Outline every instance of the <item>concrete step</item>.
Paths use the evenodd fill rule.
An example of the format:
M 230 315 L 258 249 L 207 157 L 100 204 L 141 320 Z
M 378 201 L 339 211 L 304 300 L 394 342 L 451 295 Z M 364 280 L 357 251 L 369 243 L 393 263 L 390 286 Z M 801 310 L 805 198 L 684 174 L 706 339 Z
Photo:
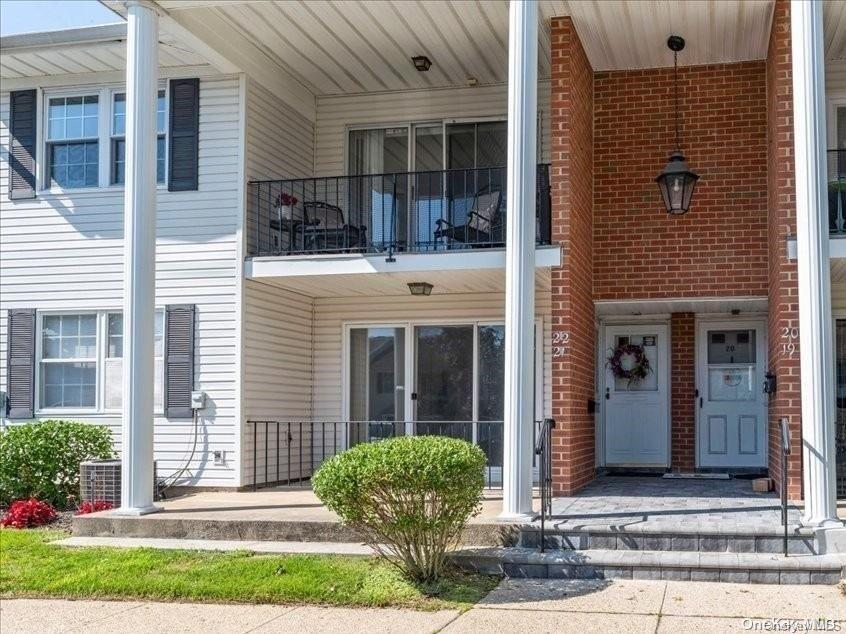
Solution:
M 779 527 L 759 527 L 755 530 L 740 531 L 730 526 L 720 529 L 707 530 L 673 527 L 651 527 L 647 528 L 618 526 L 556 529 L 547 524 L 544 541 L 546 548 L 564 550 L 672 551 L 714 553 L 746 553 L 783 554 L 783 530 Z M 795 555 L 819 555 L 819 546 L 812 530 L 799 527 L 789 527 L 788 538 L 788 553 Z M 540 548 L 540 526 L 536 523 L 520 527 L 516 546 L 528 548 Z
M 457 552 L 452 559 L 464 569 L 516 578 L 625 579 L 655 579 L 780 584 L 837 584 L 843 579 L 846 555 L 802 555 L 785 557 L 780 555 L 759 553 L 667 552 L 648 550 L 550 550 L 543 553 L 536 549 L 511 547 L 507 548 L 466 548 Z
M 215 540 L 254 541 L 355 543 L 362 541 L 362 535 L 337 521 L 246 519 L 217 519 L 185 517 L 184 513 L 164 512 L 141 516 L 120 516 L 111 511 L 73 517 L 72 534 L 78 537 L 104 537 Z M 511 546 L 516 544 L 518 539 L 518 526 L 496 523 L 470 523 L 464 527 L 461 543 L 477 546 Z

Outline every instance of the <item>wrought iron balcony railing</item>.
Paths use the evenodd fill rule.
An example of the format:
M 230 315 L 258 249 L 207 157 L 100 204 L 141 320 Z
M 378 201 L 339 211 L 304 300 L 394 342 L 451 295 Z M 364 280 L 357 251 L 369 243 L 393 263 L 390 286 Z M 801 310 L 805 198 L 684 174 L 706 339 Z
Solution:
M 829 230 L 831 234 L 846 234 L 846 149 L 828 149 L 827 171 L 829 222 Z
M 483 168 L 249 182 L 248 187 L 248 256 L 328 253 L 369 253 L 434 252 L 458 249 L 504 247 L 507 209 L 505 167 Z M 536 229 L 538 244 L 549 244 L 551 237 L 549 164 L 539 164 L 537 171 Z

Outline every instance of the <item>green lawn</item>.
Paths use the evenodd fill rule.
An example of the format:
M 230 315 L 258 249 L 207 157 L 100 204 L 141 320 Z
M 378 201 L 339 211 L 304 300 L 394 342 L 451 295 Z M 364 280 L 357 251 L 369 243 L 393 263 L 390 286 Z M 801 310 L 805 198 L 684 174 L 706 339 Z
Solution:
M 396 606 L 420 609 L 469 608 L 495 586 L 498 580 L 489 576 L 454 573 L 435 587 L 419 587 L 406 580 L 389 564 L 370 558 L 298 555 L 260 555 L 243 552 L 173 551 L 149 549 L 99 548 L 65 548 L 48 543 L 66 535 L 57 531 L 0 529 L 0 597 L 102 598 L 176 601 L 343 605 L 348 606 Z

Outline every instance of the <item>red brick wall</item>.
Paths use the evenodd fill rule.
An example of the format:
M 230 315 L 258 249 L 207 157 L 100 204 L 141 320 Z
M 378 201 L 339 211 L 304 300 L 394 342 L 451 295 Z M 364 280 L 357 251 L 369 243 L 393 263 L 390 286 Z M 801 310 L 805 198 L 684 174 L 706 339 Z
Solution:
M 564 355 L 552 360 L 552 400 L 553 416 L 558 422 L 553 441 L 553 486 L 557 494 L 571 493 L 587 484 L 595 475 L 595 427 L 593 414 L 588 414 L 587 402 L 594 397 L 594 372 L 595 366 L 592 233 L 593 229 L 592 191 L 593 175 L 593 73 L 570 18 L 553 18 L 551 26 L 552 49 L 551 108 L 551 128 L 552 240 L 563 245 L 564 265 L 552 270 L 552 329 L 570 333 L 570 344 Z
M 674 472 L 693 472 L 695 467 L 695 313 L 672 313 L 671 321 L 671 465 Z
M 767 294 L 767 172 L 765 64 L 761 61 L 679 68 L 682 149 L 692 169 L 700 175 L 689 214 L 668 217 L 654 179 L 666 163 L 674 144 L 673 68 L 596 73 L 594 77 L 594 214 L 594 294 L 596 299 L 661 298 L 703 296 L 763 296 Z
M 782 336 L 786 330 L 798 329 L 798 294 L 796 262 L 788 260 L 786 243 L 788 235 L 795 235 L 795 211 L 792 85 L 790 38 L 790 3 L 786 0 L 777 0 L 775 8 L 766 64 L 767 100 L 769 226 L 768 237 L 769 263 L 768 279 L 769 295 L 768 338 L 770 370 L 778 376 L 778 390 L 776 396 L 770 398 L 769 417 L 769 473 L 777 482 L 781 483 L 781 440 L 778 427 L 779 418 L 786 417 L 791 423 L 792 452 L 788 465 L 788 488 L 791 499 L 801 496 L 801 404 L 798 341 L 794 341 L 794 351 L 785 350 L 785 344 L 790 342 Z

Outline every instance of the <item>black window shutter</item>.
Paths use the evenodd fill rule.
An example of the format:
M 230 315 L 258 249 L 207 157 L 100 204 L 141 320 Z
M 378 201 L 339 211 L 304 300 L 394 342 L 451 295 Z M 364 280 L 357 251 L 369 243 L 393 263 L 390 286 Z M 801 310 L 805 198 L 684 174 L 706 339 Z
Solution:
M 35 350 L 35 309 L 9 309 L 8 314 L 8 324 L 7 331 L 8 339 L 7 370 L 7 414 L 9 419 L 32 419 L 34 414 Z
M 169 191 L 186 191 L 198 189 L 199 113 L 199 78 L 191 79 L 174 79 L 170 81 L 169 144 L 169 164 L 168 187 Z
M 166 418 L 190 418 L 193 414 L 191 406 L 191 393 L 193 389 L 194 357 L 195 305 L 170 305 L 166 307 L 164 376 L 165 384 L 164 405 Z
M 9 160 L 10 171 L 9 184 L 9 199 L 35 198 L 36 119 L 36 108 L 37 94 L 34 90 L 14 91 L 10 93 L 10 137 Z

